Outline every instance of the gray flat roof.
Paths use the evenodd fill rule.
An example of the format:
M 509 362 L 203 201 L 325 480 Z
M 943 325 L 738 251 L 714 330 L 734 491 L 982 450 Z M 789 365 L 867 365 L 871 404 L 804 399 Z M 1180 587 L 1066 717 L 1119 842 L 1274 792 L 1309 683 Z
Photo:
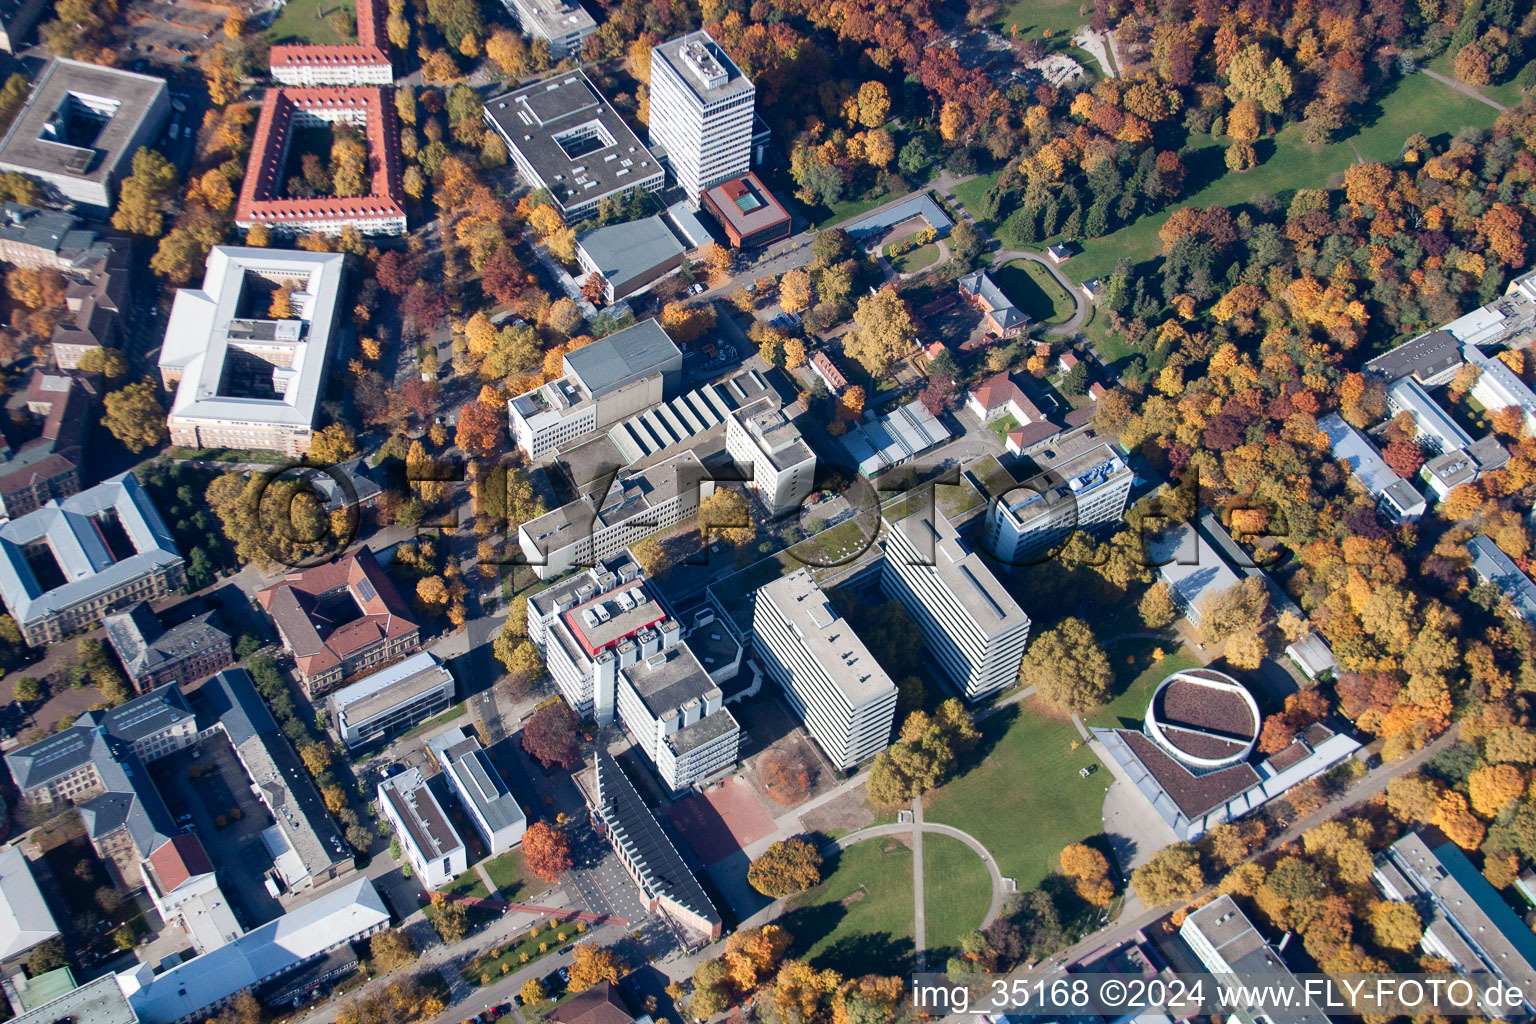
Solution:
M 710 678 L 686 644 L 679 644 L 634 663 L 621 670 L 654 719 L 660 718 L 677 709 L 689 701 L 720 694 L 719 689 Z
M 391 805 L 407 833 L 405 837 L 427 861 L 448 856 L 463 846 L 462 841 L 446 816 L 419 769 L 411 768 L 380 783 L 378 787 L 379 797 Z
M 713 104 L 734 96 L 753 91 L 755 87 L 720 45 L 705 31 L 699 30 L 654 46 L 651 61 L 660 60 L 671 68 L 702 104 Z
M 150 113 L 158 96 L 169 89 L 166 80 L 58 57 L 44 68 L 18 118 L 0 142 L 0 162 L 41 173 L 105 182 Z M 82 113 L 90 109 L 97 116 L 108 113 L 108 118 L 91 144 L 85 147 L 49 140 L 61 108 L 75 102 Z
M 681 366 L 681 352 L 654 318 L 649 318 L 630 327 L 567 353 L 563 359 L 566 373 L 576 376 L 589 395 L 598 396 L 654 373 L 667 372 L 672 361 Z
M 423 651 L 369 675 L 360 680 L 329 695 L 328 700 L 335 712 L 354 728 L 385 711 L 452 682 L 452 674 L 431 651 Z
M 768 597 L 772 604 L 790 623 L 814 661 L 822 666 L 826 676 L 844 695 L 851 707 L 857 707 L 893 688 L 894 684 L 846 620 L 842 619 L 807 569 L 802 568 L 767 584 L 759 590 L 759 598 Z
M 973 551 L 950 521 L 932 508 L 922 508 L 890 525 L 917 554 L 918 567 L 932 572 L 961 604 L 970 618 L 985 636 L 993 636 L 1028 619 L 1021 607 L 998 581 L 981 557 Z M 888 549 L 886 558 L 893 557 Z
M 493 832 L 525 822 L 525 816 L 502 776 L 492 763 L 472 728 L 461 726 L 429 741 L 428 745 L 461 798 L 470 802 Z
M 765 395 L 752 403 L 731 413 L 759 449 L 779 471 L 784 471 L 812 459 L 814 455 L 797 428 L 785 413 L 776 395 Z
M 1473 557 L 1472 567 L 1479 579 L 1496 587 L 1508 598 L 1521 617 L 1531 622 L 1536 622 L 1536 585 L 1488 536 L 1479 534 L 1467 542 Z
M 1427 333 L 1396 347 L 1366 362 L 1364 367 L 1368 371 L 1384 375 L 1393 381 L 1411 375 L 1423 379 L 1429 379 L 1461 363 L 1463 359 L 1461 343 L 1448 331 L 1442 329 Z
M 606 226 L 586 232 L 578 237 L 578 245 L 617 293 L 623 293 L 627 284 L 684 253 L 684 249 L 660 214 L 644 219 Z
M 1415 487 L 1392 470 L 1365 436 L 1336 413 L 1331 413 L 1317 420 L 1318 429 L 1328 437 L 1335 458 L 1346 463 L 1351 471 L 1373 497 L 1389 496 L 1394 504 L 1405 513 L 1415 508 L 1422 511 L 1426 503 L 1422 495 Z
M 666 736 L 665 741 L 678 756 L 684 755 L 740 728 L 730 711 L 722 706 L 718 711 L 700 718 L 694 722 Z

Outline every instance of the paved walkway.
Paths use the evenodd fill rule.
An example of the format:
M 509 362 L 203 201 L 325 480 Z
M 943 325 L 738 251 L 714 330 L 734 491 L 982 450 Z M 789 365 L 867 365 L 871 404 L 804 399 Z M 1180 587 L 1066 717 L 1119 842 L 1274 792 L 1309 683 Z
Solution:
M 988 871 L 992 886 L 992 897 L 988 911 L 980 927 L 985 928 L 1000 916 L 1007 894 L 1000 871 L 986 847 L 969 833 L 949 825 L 922 821 L 919 808 L 912 823 L 890 823 L 870 826 L 860 829 L 824 844 L 821 850 L 824 855 L 845 850 L 864 840 L 886 836 L 910 835 L 915 838 L 919 833 L 943 835 L 958 839 L 972 849 L 982 860 Z
M 1456 90 L 1501 112 L 1509 108 L 1504 105 L 1482 94 L 1472 87 L 1440 73 L 1421 67 L 1420 72 Z
M 1074 301 L 1074 313 L 1067 322 L 1044 329 L 1044 335 L 1072 337 L 1078 333 L 1089 313 L 1089 304 L 1079 287 L 1063 275 L 1055 263 L 1038 253 L 1020 250 L 1000 249 L 993 254 L 993 267 L 1000 268 L 1015 260 L 1026 260 L 1044 267 Z
M 914 941 L 917 969 L 920 974 L 926 971 L 925 908 L 923 842 L 923 812 L 921 796 L 916 796 L 911 801 L 913 819 L 912 825 L 913 875 L 914 897 Z

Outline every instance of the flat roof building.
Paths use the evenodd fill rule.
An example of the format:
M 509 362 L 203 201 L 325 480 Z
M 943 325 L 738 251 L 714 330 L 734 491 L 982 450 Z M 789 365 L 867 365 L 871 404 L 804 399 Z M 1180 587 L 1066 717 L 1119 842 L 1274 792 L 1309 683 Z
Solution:
M 1040 562 L 1077 532 L 1095 533 L 1117 526 L 1123 519 L 1135 475 L 1127 463 L 1125 453 L 1116 445 L 1084 432 L 1026 458 L 1023 482 L 990 500 L 982 540 L 984 549 L 1002 566 L 1023 566 Z
M 1447 383 L 1453 378 L 1463 362 L 1462 343 L 1450 332 L 1442 329 L 1426 333 L 1366 362 L 1364 367 L 1367 372 L 1378 374 L 1393 382 L 1409 376 L 1423 386 L 1432 387 Z
M 664 150 L 673 174 L 689 202 L 697 202 L 705 190 L 728 180 L 740 178 L 750 171 L 756 88 L 721 46 L 702 29 L 654 46 L 651 55 L 649 132 L 654 143 Z
M 784 411 L 777 396 L 765 396 L 750 405 L 732 412 L 726 422 L 726 449 L 737 464 L 752 469 L 746 486 L 756 494 L 772 518 L 795 513 L 811 492 L 815 482 L 817 459 L 798 429 Z
M 567 221 L 574 222 L 592 213 L 604 197 L 626 195 L 637 189 L 649 192 L 661 191 L 665 174 L 656 159 L 580 70 L 573 70 L 489 99 L 484 106 L 485 121 L 506 143 L 515 166 L 533 190 L 546 189 Z
M 159 359 L 162 384 L 174 392 L 167 421 L 173 443 L 193 447 L 261 449 L 299 456 L 309 451 L 320 400 L 332 358 L 345 259 L 344 254 L 216 246 L 209 253 L 202 287 L 177 289 Z
M 588 274 L 598 274 L 605 282 L 604 298 L 609 304 L 649 289 L 650 285 L 679 268 L 683 262 L 685 250 L 660 214 L 654 216 L 593 229 L 577 236 L 577 260 Z
M 38 945 L 60 935 L 60 931 L 33 874 L 28 860 L 18 845 L 9 845 L 0 849 L 0 964 L 14 963 Z
M 1202 907 L 1189 913 L 1178 932 L 1206 969 L 1224 980 L 1252 987 L 1254 994 L 1262 992 L 1266 986 L 1277 990 L 1288 986 L 1300 991 L 1300 986 L 1278 951 L 1267 942 L 1237 905 L 1231 895 L 1224 894 Z M 1330 1024 L 1327 1014 L 1310 1004 L 1297 1008 L 1250 1004 L 1239 1008 L 1247 1018 L 1261 1019 L 1271 1024 Z
M 850 769 L 889 746 L 897 696 L 896 687 L 846 621 L 841 617 L 804 567 L 766 585 L 757 592 L 754 617 L 754 645 L 758 660 L 770 678 L 782 687 L 788 702 L 836 768 Z
M 124 611 L 102 617 L 103 630 L 137 692 L 143 693 L 168 683 L 189 685 L 231 664 L 233 660 L 231 635 L 219 627 L 216 611 L 208 610 L 169 627 L 164 627 L 147 602 L 139 602 Z
M 862 475 L 871 478 L 912 461 L 918 456 L 948 441 L 951 435 L 947 427 L 929 412 L 920 400 L 915 400 L 870 420 L 852 422 L 849 429 L 841 438 L 843 445 L 856 462 Z
M 515 16 L 523 33 L 535 39 L 541 39 L 548 43 L 550 60 L 556 62 L 580 52 L 584 40 L 595 32 L 597 27 L 593 18 L 577 0 L 502 0 L 503 6 Z
M 922 631 L 929 654 L 966 700 L 975 701 L 1015 683 L 1032 621 L 945 516 L 930 506 L 893 521 L 887 520 L 884 562 L 881 575 L 881 590 L 904 605 Z
M 413 767 L 379 783 L 377 790 L 379 808 L 391 825 L 404 853 L 424 886 L 430 889 L 440 888 L 468 869 L 466 848 L 419 769 Z
M 1390 468 L 1367 437 L 1335 411 L 1317 420 L 1318 429 L 1328 437 L 1334 457 L 1347 464 L 1353 476 L 1376 502 L 1379 510 L 1394 522 L 1415 521 L 1427 510 L 1427 502 L 1419 491 Z
M 455 703 L 455 682 L 452 674 L 435 654 L 422 651 L 370 674 L 350 685 L 331 692 L 326 699 L 334 732 L 347 748 L 356 749 L 400 734 L 446 710 Z
M 702 192 L 703 205 L 723 227 L 731 246 L 738 248 L 756 248 L 787 237 L 791 234 L 791 216 L 755 174 L 750 171 L 742 177 L 729 179 Z
M 1505 408 L 1514 408 L 1520 410 L 1527 433 L 1536 433 L 1536 394 L 1502 359 L 1484 354 L 1477 346 L 1469 344 L 1464 347 L 1465 360 L 1479 369 L 1479 374 L 1470 394 L 1491 414 Z
M 1480 534 L 1468 540 L 1468 548 L 1472 555 L 1472 570 L 1480 582 L 1494 586 L 1507 598 L 1516 614 L 1528 622 L 1536 623 L 1536 584 L 1488 536 Z
M 21 110 L 0 142 L 0 170 L 18 172 L 39 180 L 57 198 L 79 205 L 102 217 L 114 206 L 119 181 L 130 173 L 132 160 L 138 149 L 157 139 L 170 114 L 169 89 L 165 79 L 57 57 L 44 67 Z
M 78 270 L 103 254 L 110 243 L 98 240 L 97 232 L 84 226 L 84 222 L 70 213 L 27 206 L 8 201 L 0 209 L 0 260 L 23 267 L 56 269 L 66 273 Z
M 526 829 L 526 817 L 503 777 L 494 765 L 472 727 L 460 726 L 432 739 L 427 745 L 441 769 L 451 789 L 457 795 L 472 823 L 486 845 L 489 856 L 498 856 L 520 843 Z
M 701 665 L 686 642 L 654 652 L 618 671 L 616 698 L 620 719 L 654 766 L 661 779 L 674 793 L 712 781 L 729 772 L 739 757 L 740 727 L 724 704 L 723 692 Z
M 185 563 L 169 530 L 134 475 L 126 472 L 70 497 L 50 500 L 45 506 L 0 526 L 0 596 L 29 646 L 48 644 L 93 624 L 101 614 L 137 601 L 163 597 L 185 584 Z
M 141 1024 L 123 990 L 117 974 L 108 973 L 61 994 L 12 1018 L 10 1024 L 131 1024 Z

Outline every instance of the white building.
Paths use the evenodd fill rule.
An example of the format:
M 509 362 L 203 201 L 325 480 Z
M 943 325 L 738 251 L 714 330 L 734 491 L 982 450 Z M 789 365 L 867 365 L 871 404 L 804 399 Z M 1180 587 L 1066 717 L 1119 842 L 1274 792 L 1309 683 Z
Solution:
M 378 784 L 378 807 L 391 825 L 405 855 L 423 886 L 432 889 L 441 887 L 468 869 L 466 848 L 418 769 L 413 767 Z
M 1135 477 L 1119 447 L 1086 434 L 1069 443 L 1032 456 L 1040 472 L 990 502 L 983 534 L 985 548 L 999 562 L 1009 567 L 1036 563 L 1079 531 L 1093 533 L 1120 524 Z
M 755 94 L 755 87 L 726 53 L 705 31 L 697 31 L 653 47 L 651 62 L 649 131 L 654 144 L 664 149 L 669 166 L 691 204 L 697 204 L 703 190 L 750 171 Z
M 1028 639 L 1031 620 L 947 518 L 933 508 L 924 508 L 888 525 L 880 588 L 889 596 L 902 602 L 922 631 L 930 654 L 967 700 L 974 701 L 1012 684 L 1018 677 L 1019 666 Z
M 1471 394 L 1490 414 L 1511 407 L 1521 410 L 1527 433 L 1536 433 L 1536 394 L 1500 359 L 1486 355 L 1474 345 L 1468 343 L 1463 350 L 1466 361 L 1478 367 L 1480 372 Z
M 1280 955 L 1255 928 L 1230 895 L 1223 895 L 1186 916 L 1178 932 L 1207 970 L 1219 977 L 1223 983 L 1251 986 L 1255 995 L 1267 988 L 1272 990 L 1290 988 L 1300 991 L 1301 986 Z M 1310 1005 L 1286 1009 L 1251 1004 L 1239 1008 L 1238 1019 L 1260 1021 L 1266 1024 L 1330 1024 L 1329 1018 L 1322 1010 Z
M 1366 436 L 1335 412 L 1317 420 L 1318 429 L 1328 437 L 1334 457 L 1347 464 L 1353 476 L 1376 501 L 1378 509 L 1394 522 L 1417 521 L 1427 509 L 1427 501 L 1416 488 L 1390 468 Z M 1478 351 L 1469 346 L 1471 352 Z
M 352 749 L 401 733 L 448 709 L 455 701 L 455 681 L 453 675 L 433 652 L 422 651 L 329 694 L 326 701 L 332 716 L 332 728 L 343 743 Z
M 525 34 L 548 42 L 551 61 L 556 62 L 579 52 L 585 39 L 596 31 L 596 22 L 580 3 L 561 0 L 501 0 L 506 9 L 516 17 L 519 25 Z
M 754 491 L 773 518 L 796 512 L 813 488 L 817 463 L 816 456 L 774 398 L 766 397 L 731 413 L 726 422 L 726 447 L 731 457 L 739 465 L 751 468 L 751 479 L 746 485 Z
M 327 378 L 345 260 L 344 254 L 218 246 L 209 253 L 202 288 L 177 290 L 159 359 L 162 384 L 174 392 L 167 423 L 174 444 L 197 448 L 262 449 L 295 456 L 308 452 L 323 387 Z
M 164 921 L 181 927 L 197 953 L 205 953 L 237 940 L 244 932 L 216 881 L 215 870 L 200 842 L 193 836 L 178 835 L 157 849 L 143 863 L 143 875 L 147 891 Z
M 677 392 L 681 376 L 682 354 L 653 317 L 566 354 L 562 360 L 562 377 L 508 400 L 509 426 L 513 440 L 531 460 L 538 460 L 565 446 L 655 406 Z
M 427 746 L 442 770 L 449 785 L 458 796 L 474 827 L 486 844 L 490 856 L 500 855 L 520 843 L 526 829 L 526 817 L 502 776 L 496 769 L 472 727 L 465 726 L 450 730 L 428 742 Z
M 740 726 L 724 706 L 723 692 L 711 679 L 687 644 L 679 644 L 656 652 L 619 670 L 615 695 L 619 716 L 666 785 L 675 793 L 725 775 L 739 759 Z
M 13 844 L 0 849 L 0 963 L 12 963 L 20 960 L 33 948 L 61 934 L 32 872 L 29 860 L 18 846 Z
M 834 765 L 846 770 L 872 757 L 889 745 L 897 697 L 896 687 L 846 621 L 841 618 L 806 569 L 802 568 L 757 590 L 754 617 L 754 641 L 757 658 L 767 674 L 783 688 L 787 700 Z

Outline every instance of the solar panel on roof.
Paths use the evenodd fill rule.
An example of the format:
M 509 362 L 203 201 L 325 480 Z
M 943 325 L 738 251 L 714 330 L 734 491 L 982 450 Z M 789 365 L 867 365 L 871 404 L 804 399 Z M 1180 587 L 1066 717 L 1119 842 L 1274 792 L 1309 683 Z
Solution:
M 372 601 L 376 599 L 377 595 L 371 583 L 368 579 L 364 578 L 357 585 L 357 589 L 366 601 Z

